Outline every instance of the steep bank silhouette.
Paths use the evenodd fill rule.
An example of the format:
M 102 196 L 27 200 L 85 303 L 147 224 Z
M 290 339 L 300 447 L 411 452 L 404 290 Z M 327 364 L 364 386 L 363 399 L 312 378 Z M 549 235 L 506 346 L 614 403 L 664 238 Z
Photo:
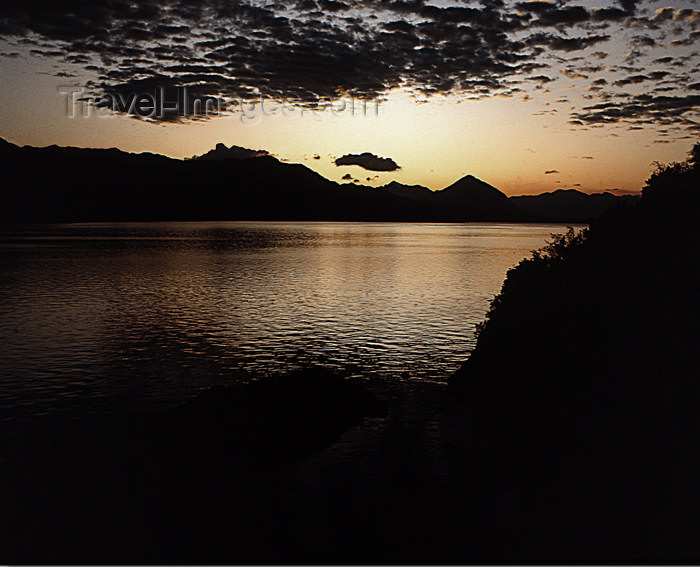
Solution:
M 19 147 L 0 139 L 0 158 L 2 162 L 0 192 L 0 222 L 191 221 L 241 220 L 472 222 L 476 221 L 517 222 L 568 220 L 575 222 L 595 218 L 603 209 L 589 206 L 602 200 L 595 195 L 581 195 L 574 205 L 559 196 L 543 200 L 530 200 L 527 210 L 519 208 L 516 201 L 490 185 L 469 175 L 440 191 L 394 183 L 377 188 L 354 184 L 339 184 L 326 179 L 303 165 L 283 163 L 263 150 L 250 150 L 236 146 L 228 147 L 222 144 L 197 159 L 177 160 L 154 154 L 129 154 L 116 149 L 86 149 L 51 146 L 45 148 Z M 604 199 L 609 206 L 616 201 L 616 196 Z
M 647 182 L 640 204 L 615 208 L 580 234 L 572 230 L 510 271 L 481 328 L 474 352 L 449 384 L 478 415 L 485 443 L 484 456 L 493 482 L 512 487 L 511 530 L 520 532 L 522 560 L 644 561 L 690 561 L 700 558 L 700 492 L 696 486 L 700 473 L 700 386 L 697 343 L 699 327 L 700 239 L 697 228 L 700 207 L 700 147 L 697 143 L 686 163 L 660 166 Z

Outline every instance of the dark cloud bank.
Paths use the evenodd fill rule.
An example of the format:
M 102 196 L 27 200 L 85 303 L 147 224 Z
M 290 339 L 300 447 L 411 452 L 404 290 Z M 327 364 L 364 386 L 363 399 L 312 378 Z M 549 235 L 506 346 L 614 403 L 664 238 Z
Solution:
M 140 1 L 30 0 L 0 5 L 0 36 L 20 47 L 79 66 L 93 78 L 85 81 L 92 94 L 112 96 L 109 101 L 126 101 L 135 93 L 152 93 L 169 101 L 177 100 L 181 87 L 188 87 L 190 98 L 183 104 L 188 114 L 202 117 L 201 99 L 208 97 L 224 97 L 230 110 L 235 101 L 270 98 L 312 107 L 337 97 L 352 96 L 362 99 L 377 99 L 393 88 L 406 87 L 422 95 L 460 93 L 470 98 L 523 95 L 525 85 L 542 87 L 559 76 L 562 62 L 567 62 L 567 77 L 591 80 L 599 102 L 578 109 L 571 118 L 572 126 L 588 126 L 618 121 L 667 122 L 683 116 L 687 127 L 697 129 L 697 123 L 685 115 L 698 107 L 697 97 L 685 85 L 697 85 L 697 67 L 693 67 L 693 54 L 677 55 L 673 48 L 687 47 L 697 40 L 700 10 L 646 9 L 648 2 L 621 0 L 603 8 L 588 8 L 567 2 L 466 0 L 435 4 L 422 0 L 281 0 L 268 4 L 251 0 L 152 0 Z M 626 66 L 616 68 L 615 83 L 601 83 L 602 67 L 581 69 L 574 55 L 592 47 L 597 60 L 606 59 L 609 40 L 621 30 L 635 34 Z M 668 49 L 656 61 L 656 76 L 632 65 L 662 42 Z M 645 94 L 634 96 L 623 89 L 645 82 Z M 176 113 L 164 114 L 156 119 L 175 120 L 183 118 Z

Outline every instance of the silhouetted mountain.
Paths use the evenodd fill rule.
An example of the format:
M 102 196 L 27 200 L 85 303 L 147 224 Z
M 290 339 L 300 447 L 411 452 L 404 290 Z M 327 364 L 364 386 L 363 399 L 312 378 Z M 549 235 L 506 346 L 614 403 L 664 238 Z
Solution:
M 14 145 L 2 138 L 0 138 L 0 150 L 8 150 L 16 146 Z
M 431 206 L 436 219 L 457 222 L 465 220 L 494 221 L 508 221 L 529 220 L 525 214 L 510 203 L 508 197 L 497 189 L 486 183 L 472 176 L 468 175 L 443 190 L 433 191 L 423 186 L 417 185 L 405 185 L 395 181 L 381 188 L 395 195 Z
M 475 350 L 449 384 L 479 417 L 485 475 L 509 489 L 508 502 L 513 515 L 505 531 L 519 534 L 520 561 L 646 561 L 675 562 L 699 557 L 700 499 L 696 481 L 700 476 L 700 385 L 697 348 L 700 305 L 697 295 L 700 282 L 700 238 L 697 227 L 700 205 L 700 143 L 686 163 L 662 167 L 652 175 L 638 204 L 614 207 L 582 234 L 570 231 L 510 271 L 479 332 Z
M 264 156 L 269 154 L 269 152 L 262 150 L 253 150 L 234 145 L 228 147 L 222 143 L 218 143 L 215 148 L 204 154 L 195 158 L 196 159 L 211 160 L 234 159 L 245 159 Z
M 435 202 L 435 192 L 426 187 L 419 185 L 407 185 L 394 181 L 380 188 L 386 191 L 397 196 L 406 198 L 421 202 Z
M 0 148 L 3 165 L 3 181 L 0 195 L 4 204 L 0 214 L 0 220 L 7 222 L 37 221 L 216 220 L 424 220 L 424 208 L 418 203 L 364 186 L 343 187 L 326 179 L 302 165 L 281 163 L 270 155 L 247 159 L 197 160 L 182 161 L 149 154 L 128 154 L 115 149 L 107 150 L 50 147 L 46 148 L 19 147 L 8 143 Z
M 405 185 L 394 181 L 381 188 L 395 195 L 421 202 L 437 205 L 440 209 L 449 208 L 452 212 L 459 211 L 473 218 L 500 220 L 521 220 L 555 222 L 589 222 L 599 217 L 608 209 L 623 200 L 633 200 L 637 198 L 632 196 L 618 197 L 609 192 L 589 194 L 574 190 L 563 190 L 537 195 L 518 196 L 509 198 L 492 186 L 469 175 L 443 190 L 433 191 L 421 185 Z
M 527 195 L 511 197 L 511 202 L 530 216 L 552 221 L 587 222 L 600 216 L 618 201 L 618 197 L 608 192 L 588 194 L 575 190 L 558 190 L 553 192 L 536 195 Z
M 403 197 L 419 202 L 432 204 L 437 210 L 441 211 L 444 219 L 458 221 L 462 219 L 506 221 L 524 220 L 528 217 L 510 202 L 507 196 L 494 187 L 469 174 L 443 190 L 434 191 L 419 185 L 406 185 L 395 182 L 385 185 L 383 189 L 395 195 Z
M 525 218 L 521 211 L 512 204 L 506 195 L 494 187 L 470 175 L 467 175 L 443 190 L 435 193 L 439 203 L 470 213 L 481 220 L 519 220 Z
M 66 148 L 54 146 L 43 148 L 21 147 L 2 141 L 0 150 L 3 166 L 2 176 L 0 222 L 129 221 L 174 220 L 298 220 L 466 222 L 471 221 L 541 221 L 543 216 L 521 211 L 499 190 L 471 176 L 466 176 L 442 191 L 394 183 L 378 188 L 354 184 L 340 185 L 324 178 L 303 165 L 283 163 L 261 151 L 220 144 L 213 150 L 196 159 L 182 161 L 148 153 L 130 154 L 117 150 Z M 558 220 L 582 220 L 579 213 L 574 217 L 559 216 Z

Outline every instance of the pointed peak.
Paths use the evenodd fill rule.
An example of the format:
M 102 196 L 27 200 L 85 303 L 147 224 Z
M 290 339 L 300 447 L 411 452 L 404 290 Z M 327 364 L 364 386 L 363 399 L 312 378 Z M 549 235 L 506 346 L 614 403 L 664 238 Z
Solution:
M 489 185 L 489 184 L 477 177 L 471 174 L 467 174 L 459 180 L 462 181 L 473 183 L 477 183 L 482 184 Z
M 460 190 L 474 190 L 495 192 L 503 194 L 499 190 L 486 182 L 470 174 L 467 174 L 443 190 L 443 191 Z

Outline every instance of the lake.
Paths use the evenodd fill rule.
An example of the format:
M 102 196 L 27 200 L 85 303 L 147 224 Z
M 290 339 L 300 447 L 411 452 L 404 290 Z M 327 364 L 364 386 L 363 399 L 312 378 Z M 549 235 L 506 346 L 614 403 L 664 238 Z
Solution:
M 204 388 L 314 364 L 330 366 L 353 378 L 380 381 L 445 381 L 468 356 L 474 345 L 474 326 L 483 319 L 493 296 L 499 291 L 507 271 L 565 225 L 357 223 L 184 222 L 180 223 L 117 223 L 5 226 L 0 233 L 0 407 L 5 424 L 50 415 L 111 414 L 175 404 Z

